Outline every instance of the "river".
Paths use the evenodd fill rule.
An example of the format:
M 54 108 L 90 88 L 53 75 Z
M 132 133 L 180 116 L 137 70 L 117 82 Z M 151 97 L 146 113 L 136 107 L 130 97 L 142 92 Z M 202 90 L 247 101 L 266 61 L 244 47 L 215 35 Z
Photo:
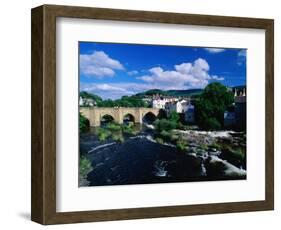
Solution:
M 189 152 L 184 153 L 180 151 L 174 146 L 170 144 L 160 144 L 155 142 L 152 137 L 154 132 L 143 126 L 139 126 L 140 132 L 134 136 L 125 136 L 125 141 L 121 143 L 109 139 L 103 142 L 99 141 L 93 128 L 88 132 L 80 135 L 80 152 L 89 159 L 92 165 L 93 169 L 87 176 L 88 186 L 116 185 L 161 183 L 176 182 L 205 181 L 221 180 L 240 179 L 246 179 L 246 165 L 238 161 L 237 165 L 235 160 L 230 163 L 227 159 L 226 154 L 222 152 L 219 155 L 216 149 L 195 154 L 193 149 L 198 147 L 191 146 Z

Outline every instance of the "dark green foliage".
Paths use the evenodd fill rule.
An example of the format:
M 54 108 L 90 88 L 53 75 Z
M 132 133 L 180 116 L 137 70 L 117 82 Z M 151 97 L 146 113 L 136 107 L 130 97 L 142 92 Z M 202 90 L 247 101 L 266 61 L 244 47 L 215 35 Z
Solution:
M 172 111 L 168 116 L 168 119 L 173 122 L 177 122 L 176 123 L 180 120 L 180 116 L 176 111 Z
M 89 130 L 90 124 L 88 119 L 80 113 L 79 114 L 79 128 L 80 132 L 84 132 L 88 130 Z
M 178 150 L 184 152 L 182 151 L 186 151 L 187 147 L 187 145 L 186 141 L 182 140 L 178 140 L 176 143 L 176 146 Z
M 110 137 L 111 137 L 112 134 L 111 131 L 108 130 L 104 128 L 98 128 L 96 132 L 99 140 L 101 141 L 105 141 L 106 140 Z
M 229 92 L 225 86 L 217 82 L 215 82 L 208 85 L 198 99 L 195 106 L 196 108 L 195 112 L 196 118 L 198 124 L 201 129 L 210 130 L 217 130 L 223 128 L 224 118 L 224 113 L 229 106 L 234 102 L 234 96 L 232 92 Z
M 169 131 L 169 130 L 176 129 L 177 127 L 177 123 L 174 121 L 172 121 L 165 119 L 158 120 L 158 118 L 153 124 L 155 128 L 159 133 L 164 130 Z
M 100 100 L 97 104 L 98 107 L 147 107 L 149 106 L 147 102 L 143 101 L 140 97 L 134 96 L 124 96 L 120 99 L 114 100 L 109 99 L 101 101 Z
M 115 131 L 120 131 L 122 129 L 121 125 L 113 122 L 109 123 L 106 125 L 106 127 L 107 129 L 114 132 Z
M 156 117 L 159 119 L 163 119 L 163 118 L 167 119 L 167 115 L 165 110 L 164 109 L 160 109 L 159 112 L 158 116 Z
M 89 159 L 84 156 L 81 156 L 80 159 L 79 165 L 79 169 L 80 175 L 84 176 L 83 177 L 85 176 L 93 169 L 91 163 Z
M 115 104 L 113 100 L 109 99 L 105 100 L 102 101 L 98 102 L 97 101 L 97 106 L 100 107 L 115 107 Z

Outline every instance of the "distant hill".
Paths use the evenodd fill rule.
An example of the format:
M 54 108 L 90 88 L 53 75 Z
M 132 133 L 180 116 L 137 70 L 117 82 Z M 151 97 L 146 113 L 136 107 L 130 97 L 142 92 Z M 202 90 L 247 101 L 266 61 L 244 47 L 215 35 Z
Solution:
M 150 96 L 157 94 L 165 96 L 169 96 L 186 97 L 196 96 L 200 95 L 203 91 L 205 89 L 197 89 L 179 90 L 164 90 L 156 89 L 152 89 L 150 90 L 136 94 L 135 96 L 141 97 Z M 242 89 L 247 87 L 244 85 L 238 85 L 240 86 L 235 86 L 231 87 L 232 89 L 236 88 L 237 89 Z
M 201 94 L 201 91 L 202 93 L 203 89 L 198 89 L 180 90 L 167 90 L 153 89 L 140 93 L 136 94 L 136 96 L 140 97 L 151 96 L 157 94 L 163 95 L 166 96 L 183 96 L 181 97 L 188 96 L 193 96 Z

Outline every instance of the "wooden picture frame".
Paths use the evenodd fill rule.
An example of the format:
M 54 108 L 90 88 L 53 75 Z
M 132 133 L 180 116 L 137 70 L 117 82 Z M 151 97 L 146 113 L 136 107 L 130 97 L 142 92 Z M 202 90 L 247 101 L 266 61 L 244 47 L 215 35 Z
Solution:
M 44 5 L 32 9 L 32 128 L 32 193 L 31 220 L 43 224 L 58 224 L 82 222 L 118 220 L 178 216 L 238 212 L 268 210 L 274 210 L 274 72 L 274 21 L 270 19 L 263 19 L 216 16 L 171 13 L 136 11 L 111 9 L 66 6 Z M 63 212 L 56 212 L 56 21 L 56 17 L 63 17 L 140 22 L 195 25 L 246 28 L 264 29 L 266 36 L 265 52 L 266 80 L 266 120 L 265 179 L 265 200 L 259 201 L 205 204 L 173 206 L 138 208 L 93 211 Z

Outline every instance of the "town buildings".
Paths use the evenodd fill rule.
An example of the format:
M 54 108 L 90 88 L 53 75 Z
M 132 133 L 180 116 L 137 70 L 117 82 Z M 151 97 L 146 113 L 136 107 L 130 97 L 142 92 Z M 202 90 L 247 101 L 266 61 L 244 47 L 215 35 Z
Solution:
M 87 98 L 79 97 L 79 104 L 80 106 L 91 107 L 96 105 L 96 103 L 93 99 L 89 98 Z
M 181 114 L 185 122 L 192 124 L 194 124 L 195 120 L 195 109 L 194 105 L 191 104 L 191 99 L 187 97 L 186 98 L 169 96 L 162 96 L 158 94 L 154 95 L 153 95 L 152 99 L 151 104 L 153 108 L 163 109 L 166 113 L 168 115 L 173 112 L 177 112 L 177 113 Z
M 233 107 L 234 105 L 234 110 L 232 111 L 225 111 L 224 116 L 224 126 L 227 128 L 235 128 L 241 130 L 245 130 L 246 128 L 246 88 L 244 87 L 242 88 L 235 88 L 233 89 L 234 93 L 234 102 Z

